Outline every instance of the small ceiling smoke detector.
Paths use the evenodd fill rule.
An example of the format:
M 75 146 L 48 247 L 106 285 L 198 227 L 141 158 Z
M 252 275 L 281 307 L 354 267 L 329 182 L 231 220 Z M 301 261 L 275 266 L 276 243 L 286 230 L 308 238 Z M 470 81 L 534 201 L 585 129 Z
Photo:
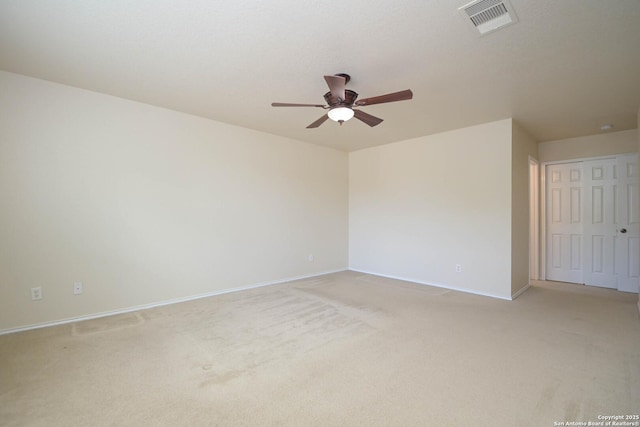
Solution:
M 515 23 L 518 21 L 512 6 L 507 0 L 476 0 L 458 9 L 466 21 L 468 22 L 482 35 L 486 34 Z
M 612 125 L 614 124 L 603 124 L 600 128 L 601 132 L 602 130 L 603 132 L 612 130 L 614 126 Z

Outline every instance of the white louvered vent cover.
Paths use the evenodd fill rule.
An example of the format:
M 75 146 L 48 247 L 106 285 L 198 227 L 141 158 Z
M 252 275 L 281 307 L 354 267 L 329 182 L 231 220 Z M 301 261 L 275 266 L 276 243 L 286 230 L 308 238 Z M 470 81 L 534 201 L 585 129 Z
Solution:
M 506 0 L 476 0 L 468 4 L 459 8 L 459 10 L 470 24 L 479 31 L 481 35 L 488 33 L 517 22 L 517 18 L 510 3 Z

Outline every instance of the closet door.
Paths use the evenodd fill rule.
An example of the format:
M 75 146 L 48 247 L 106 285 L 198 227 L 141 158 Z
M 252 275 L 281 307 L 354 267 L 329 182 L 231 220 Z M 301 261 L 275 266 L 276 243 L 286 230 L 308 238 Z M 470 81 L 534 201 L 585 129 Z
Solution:
M 585 161 L 583 165 L 584 177 L 584 226 L 583 230 L 584 246 L 584 255 L 583 278 L 586 285 L 617 289 L 616 262 L 616 231 L 618 211 L 617 207 L 618 197 L 616 173 L 617 162 L 615 158 Z
M 546 211 L 546 240 L 547 244 L 546 253 L 546 280 L 583 283 L 582 249 L 583 245 L 583 183 L 582 162 L 549 165 L 546 168 L 546 192 L 547 196 Z
M 618 210 L 617 208 L 616 241 L 615 249 L 616 257 L 616 269 L 619 291 L 638 292 L 640 279 L 640 217 L 638 195 L 638 154 L 618 156 L 617 173 L 618 184 L 617 188 Z
M 610 288 L 628 292 L 638 292 L 640 280 L 640 224 L 638 154 L 632 154 L 606 158 L 546 166 L 546 242 L 546 279 L 566 282 L 583 283 L 587 285 Z

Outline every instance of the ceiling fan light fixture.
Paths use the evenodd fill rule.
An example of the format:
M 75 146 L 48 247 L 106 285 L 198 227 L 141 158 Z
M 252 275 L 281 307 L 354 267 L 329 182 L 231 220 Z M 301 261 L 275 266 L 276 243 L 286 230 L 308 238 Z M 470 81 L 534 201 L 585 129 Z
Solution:
M 340 124 L 340 125 L 354 117 L 360 121 L 371 127 L 377 126 L 384 120 L 364 112 L 360 109 L 354 111 L 352 107 L 362 107 L 370 105 L 387 103 L 412 99 L 413 95 L 412 91 L 408 89 L 401 91 L 367 98 L 356 101 L 358 94 L 352 90 L 345 88 L 345 84 L 351 79 L 347 74 L 337 74 L 333 76 L 324 75 L 324 78 L 330 90 L 323 95 L 327 105 L 311 104 L 287 103 L 276 102 L 271 104 L 274 107 L 318 107 L 329 111 L 305 128 L 311 129 L 318 127 L 330 119 Z
M 329 110 L 328 115 L 331 120 L 341 123 L 350 120 L 354 116 L 354 112 L 351 108 L 343 107 L 336 107 Z

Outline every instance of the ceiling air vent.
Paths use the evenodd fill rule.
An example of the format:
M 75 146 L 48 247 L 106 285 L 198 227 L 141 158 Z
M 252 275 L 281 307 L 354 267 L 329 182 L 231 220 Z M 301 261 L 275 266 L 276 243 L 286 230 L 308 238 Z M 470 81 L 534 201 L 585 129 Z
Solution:
M 517 22 L 517 18 L 510 3 L 506 0 L 476 0 L 458 9 L 467 21 L 482 35 L 483 35 L 514 23 Z

